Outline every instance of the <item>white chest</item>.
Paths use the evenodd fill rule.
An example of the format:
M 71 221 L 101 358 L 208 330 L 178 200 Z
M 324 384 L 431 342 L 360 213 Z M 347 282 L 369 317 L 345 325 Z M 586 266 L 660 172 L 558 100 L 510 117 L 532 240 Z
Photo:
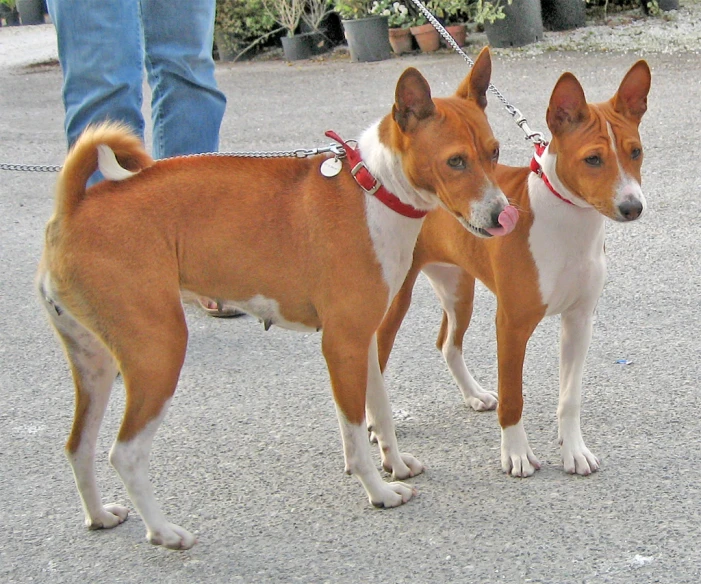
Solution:
M 382 269 L 383 276 L 389 288 L 389 303 L 393 299 L 404 281 L 412 262 L 414 249 L 423 220 L 403 217 L 374 198 L 368 195 L 366 205 L 367 220 L 371 238 L 377 257 Z
M 529 236 L 530 249 L 537 268 L 542 301 L 547 306 L 546 315 L 558 314 L 576 307 L 593 309 L 603 289 L 606 275 L 606 265 L 604 251 L 604 219 L 596 210 L 578 208 L 562 202 L 539 184 L 540 179 L 533 175 L 529 180 L 529 191 L 534 219 Z

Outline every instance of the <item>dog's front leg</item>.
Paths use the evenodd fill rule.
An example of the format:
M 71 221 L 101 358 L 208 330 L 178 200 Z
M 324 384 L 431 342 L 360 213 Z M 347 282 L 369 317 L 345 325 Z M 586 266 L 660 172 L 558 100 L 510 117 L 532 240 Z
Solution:
M 372 459 L 365 418 L 365 408 L 370 342 L 375 343 L 375 336 L 366 336 L 346 322 L 341 327 L 324 326 L 322 341 L 322 348 L 329 370 L 343 443 L 346 473 L 356 476 L 366 490 L 370 502 L 376 507 L 396 507 L 410 500 L 416 491 L 410 486 L 400 482 L 384 483 Z M 377 363 L 377 353 L 374 349 L 374 358 Z
M 540 468 L 540 463 L 529 446 L 522 419 L 523 402 L 522 389 L 523 365 L 527 343 L 538 322 L 538 318 L 516 318 L 517 312 L 510 315 L 501 307 L 497 309 L 497 334 L 499 389 L 498 417 L 502 429 L 501 452 L 501 462 L 503 471 L 515 477 L 527 477 L 533 475 L 536 470 Z
M 422 463 L 410 454 L 399 452 L 390 402 L 384 384 L 379 362 L 376 336 L 373 336 L 369 351 L 368 370 L 368 380 L 366 400 L 366 407 L 368 422 L 368 429 L 374 433 L 380 448 L 383 468 L 392 474 L 393 479 L 404 479 L 418 475 L 424 470 Z
M 587 308 L 569 311 L 562 314 L 561 321 L 560 376 L 560 390 L 558 411 L 559 441 L 565 471 L 572 474 L 587 475 L 599 469 L 599 460 L 585 445 L 581 432 L 580 422 L 582 381 L 584 364 L 592 335 L 592 311 Z

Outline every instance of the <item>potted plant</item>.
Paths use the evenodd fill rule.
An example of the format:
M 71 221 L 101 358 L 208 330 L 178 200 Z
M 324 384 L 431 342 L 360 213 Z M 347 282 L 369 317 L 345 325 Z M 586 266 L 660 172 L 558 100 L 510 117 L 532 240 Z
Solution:
M 334 0 L 334 8 L 342 18 L 342 24 L 350 52 L 351 61 L 356 62 L 363 61 L 367 62 L 388 59 L 391 53 L 391 47 L 389 43 L 389 28 L 387 16 L 371 14 L 371 0 Z
M 19 15 L 16 6 L 16 0 L 0 0 L 0 19 L 4 18 L 6 26 L 16 26 L 20 24 Z
M 265 8 L 272 18 L 286 30 L 287 34 L 282 39 L 282 44 L 284 55 L 286 60 L 290 61 L 306 59 L 312 56 L 312 52 L 311 37 L 307 34 L 295 35 L 298 28 L 306 7 L 306 0 L 262 0 Z
M 497 18 L 491 21 L 487 18 L 484 24 L 485 30 L 490 46 L 502 48 L 518 47 L 541 40 L 543 36 L 543 27 L 540 0 L 507 0 L 507 4 L 502 4 L 500 0 L 493 3 L 482 0 L 477 0 L 483 9 L 488 9 L 490 4 L 497 9 L 501 8 L 502 12 Z
M 422 52 L 432 52 L 438 49 L 440 45 L 440 35 L 433 25 L 429 23 L 423 13 L 417 12 L 410 30 Z M 444 13 L 440 0 L 430 0 L 424 4 L 430 12 L 439 19 L 443 19 Z
M 388 18 L 389 34 L 389 41 L 393 51 L 399 55 L 413 50 L 413 38 L 409 26 L 412 20 L 408 9 L 405 4 L 395 0 L 375 0 L 372 5 L 371 10 L 371 14 L 386 16 Z
M 447 31 L 453 38 L 460 47 L 465 46 L 467 34 L 466 22 L 468 18 L 468 8 L 464 0 L 434 0 L 440 7 L 443 14 L 443 23 Z

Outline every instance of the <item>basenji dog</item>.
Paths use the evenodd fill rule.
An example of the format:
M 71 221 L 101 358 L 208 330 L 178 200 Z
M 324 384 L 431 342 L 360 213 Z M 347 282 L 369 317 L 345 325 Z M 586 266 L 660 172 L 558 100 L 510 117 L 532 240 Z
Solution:
M 431 212 L 423 223 L 408 276 L 378 332 L 379 353 L 383 372 L 399 328 L 411 302 L 412 290 L 419 272 L 426 274 L 443 307 L 443 319 L 436 343 L 467 403 L 476 410 L 488 410 L 497 407 L 501 431 L 501 464 L 504 471 L 518 477 L 528 477 L 541 466 L 528 443 L 522 420 L 522 374 L 527 342 L 543 317 L 561 314 L 560 389 L 558 412 L 559 441 L 565 471 L 585 476 L 600 467 L 599 459 L 585 446 L 580 427 L 580 415 L 583 366 L 592 335 L 592 315 L 603 288 L 606 271 L 604 248 L 605 217 L 621 222 L 636 221 L 647 205 L 641 189 L 642 146 L 638 128 L 645 110 L 652 77 L 646 61 L 639 61 L 627 72 L 613 98 L 602 104 L 587 104 L 582 86 L 570 72 L 562 75 L 554 87 L 547 111 L 547 124 L 553 136 L 549 144 L 539 146 L 530 167 L 516 168 L 499 165 L 496 176 L 502 189 L 521 216 L 511 235 L 496 239 L 481 239 L 466 235 L 453 218 L 441 209 Z M 465 365 L 462 352 L 463 339 L 472 315 L 475 279 L 482 281 L 497 297 L 498 394 L 482 389 Z
M 397 83 L 392 111 L 360 135 L 357 149 L 339 139 L 347 156 L 343 159 L 324 154 L 307 158 L 266 159 L 208 155 L 153 161 L 133 134 L 111 122 L 88 129 L 70 151 L 58 179 L 55 211 L 46 228 L 45 247 L 37 277 L 38 295 L 65 350 L 76 388 L 75 418 L 66 447 L 89 528 L 112 528 L 125 520 L 129 511 L 121 505 L 103 505 L 94 470 L 96 439 L 116 374 L 122 373 L 126 391 L 126 410 L 109 457 L 146 525 L 148 541 L 171 548 L 189 548 L 196 542 L 192 534 L 167 520 L 156 501 L 148 475 L 150 446 L 174 393 L 184 359 L 188 333 L 180 294 L 212 298 L 237 306 L 266 323 L 303 331 L 322 331 L 322 349 L 328 368 L 341 430 L 346 471 L 360 480 L 372 505 L 392 508 L 408 501 L 416 491 L 403 482 L 384 482 L 373 461 L 366 433 L 366 416 L 378 435 L 382 465 L 397 480 L 420 474 L 424 467 L 414 456 L 399 453 L 390 408 L 379 367 L 375 333 L 411 264 L 413 249 L 425 214 L 440 204 L 470 233 L 501 235 L 511 230 L 516 213 L 494 180 L 499 149 L 484 112 L 492 58 L 485 48 L 453 97 L 432 99 L 429 84 L 415 68 L 406 69 Z M 106 180 L 86 190 L 86 181 L 98 167 Z

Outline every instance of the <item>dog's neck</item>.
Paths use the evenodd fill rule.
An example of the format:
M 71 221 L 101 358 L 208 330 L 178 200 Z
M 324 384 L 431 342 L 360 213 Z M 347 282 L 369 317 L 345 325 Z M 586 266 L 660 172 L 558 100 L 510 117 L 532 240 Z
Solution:
M 380 120 L 367 129 L 358 140 L 358 147 L 364 161 L 371 173 L 382 182 L 387 189 L 404 203 L 420 210 L 429 211 L 437 207 L 437 198 L 434 194 L 416 188 L 412 186 L 402 167 L 401 156 L 395 152 L 387 145 L 383 143 L 380 137 Z
M 593 209 L 593 207 L 564 185 L 557 173 L 557 155 L 549 153 L 549 144 L 538 157 L 537 160 L 540 166 L 542 174 L 539 178 L 542 185 L 548 191 L 549 196 L 553 198 L 554 204 L 568 204 L 576 208 L 585 209 Z M 542 191 L 542 188 L 538 188 L 537 191 Z

